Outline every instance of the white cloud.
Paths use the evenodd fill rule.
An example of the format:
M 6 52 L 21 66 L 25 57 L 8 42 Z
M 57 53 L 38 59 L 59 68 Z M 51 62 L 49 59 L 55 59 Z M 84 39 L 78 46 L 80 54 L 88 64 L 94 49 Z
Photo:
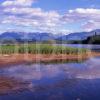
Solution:
M 62 14 L 61 16 L 58 12 L 54 11 L 44 11 L 40 8 L 33 8 L 32 5 L 36 0 L 8 0 L 4 1 L 1 5 L 3 6 L 3 8 L 1 12 L 1 13 L 5 15 L 4 17 L 0 18 L 0 20 L 1 18 L 0 23 L 5 24 L 9 24 L 16 25 L 20 27 L 21 26 L 27 26 L 27 28 L 32 27 L 38 31 L 41 30 L 39 31 L 50 32 L 56 32 L 54 33 L 59 32 L 57 33 L 61 32 L 65 32 L 65 29 L 63 29 L 62 25 L 66 23 L 65 22 L 61 20 Z M 66 32 L 68 32 L 67 29 Z
M 27 8 L 23 8 L 19 10 L 21 11 L 18 12 L 19 9 L 16 8 L 16 10 L 12 10 L 15 8 L 12 8 L 9 12 L 9 9 L 6 10 L 8 11 L 4 10 L 4 12 L 13 14 L 14 16 L 13 15 L 14 19 L 21 19 L 21 22 L 20 23 L 26 20 L 28 20 L 30 22 L 37 21 L 38 22 L 42 22 L 38 24 L 42 24 L 41 23 L 48 25 L 48 26 L 52 26 L 53 25 L 54 27 L 54 23 L 55 25 L 58 21 L 59 22 L 60 15 L 56 12 L 52 11 L 53 12 L 49 11 L 51 12 L 44 12 L 40 9 L 39 8 L 35 9 L 29 8 L 31 9 Z M 14 15 L 20 15 L 20 14 L 23 16 L 17 17 Z M 9 19 L 12 20 L 13 20 L 13 18 Z
M 100 27 L 100 22 L 96 22 L 92 20 L 88 20 L 90 21 L 84 23 L 82 26 L 82 28 L 86 31 L 90 31 L 94 29 L 99 29 Z
M 0 13 L 2 17 L 0 19 L 0 23 L 3 24 L 10 24 L 18 26 L 18 27 L 23 26 L 27 27 L 28 28 L 30 27 L 34 29 L 35 30 L 43 32 L 61 33 L 65 33 L 64 34 L 72 32 L 72 29 L 71 31 L 66 27 L 66 24 L 70 24 L 77 23 L 81 22 L 80 26 L 83 30 L 87 30 L 87 31 L 98 28 L 100 27 L 100 9 L 94 9 L 90 8 L 90 9 L 79 8 L 72 10 L 67 11 L 67 13 L 63 15 L 59 13 L 56 11 L 45 11 L 40 8 L 33 8 L 32 5 L 36 0 L 7 0 L 1 4 L 3 7 Z
M 93 9 L 89 8 L 91 9 L 78 8 L 74 10 L 69 10 L 69 12 L 63 17 L 70 19 L 74 21 L 83 20 L 96 20 L 94 21 L 100 20 L 100 9 Z
M 57 27 L 59 31 L 60 28 L 59 28 L 63 23 L 60 21 L 61 15 L 55 11 L 50 11 L 46 12 L 44 11 L 40 8 L 23 7 L 20 8 L 20 11 L 18 7 L 11 7 L 9 8 L 4 8 L 3 11 L 5 14 L 9 14 L 8 13 L 11 15 L 5 17 L 2 19 L 2 23 L 9 24 L 13 24 L 17 25 L 21 26 L 19 25 L 32 27 L 38 30 L 51 32 L 55 30 L 56 30 Z
M 6 1 L 2 3 L 2 6 L 6 7 L 7 6 L 31 6 L 33 2 L 37 1 L 35 0 L 6 0 Z
M 89 8 L 91 9 L 87 8 L 89 9 L 80 8 L 78 8 L 74 10 L 70 10 L 63 16 L 64 20 L 68 22 L 68 21 L 72 23 L 82 22 L 83 23 L 82 26 L 83 29 L 89 31 L 87 30 L 97 29 L 95 28 L 100 28 L 100 9 L 95 9 Z

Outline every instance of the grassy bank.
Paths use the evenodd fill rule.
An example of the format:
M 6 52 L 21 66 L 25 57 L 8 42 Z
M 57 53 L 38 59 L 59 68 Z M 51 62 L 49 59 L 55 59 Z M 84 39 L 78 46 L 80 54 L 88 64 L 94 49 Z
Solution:
M 8 45 L 1 45 L 0 48 L 0 54 L 12 54 L 17 53 L 21 54 L 25 53 L 34 54 L 74 54 L 85 53 L 88 51 L 85 49 L 79 49 L 71 47 L 57 46 L 56 46 L 52 44 L 21 44 L 15 45 L 12 44 Z

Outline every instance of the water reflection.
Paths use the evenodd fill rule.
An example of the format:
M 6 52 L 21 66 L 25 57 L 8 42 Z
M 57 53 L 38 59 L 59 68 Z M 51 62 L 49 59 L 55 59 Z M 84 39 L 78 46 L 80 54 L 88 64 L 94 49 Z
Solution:
M 65 64 L 67 63 L 49 64 L 40 63 L 42 64 L 33 64 L 29 65 L 25 64 L 13 66 L 11 67 L 5 68 L 1 70 L 0 71 L 0 75 L 12 77 L 23 80 L 42 80 L 46 78 L 55 78 L 59 77 L 59 79 L 63 77 L 65 77 L 69 79 L 70 78 L 83 78 L 87 79 L 100 78 L 100 63 L 99 58 L 92 58 L 82 63 L 69 63 Z
M 22 98 L 25 100 L 67 100 L 75 100 L 79 99 L 86 100 L 94 100 L 94 98 L 97 100 L 97 96 L 99 99 L 100 97 L 98 93 L 100 93 L 100 57 L 95 57 L 97 58 L 92 58 L 83 62 L 79 63 L 75 62 L 67 63 L 51 63 L 47 64 L 43 63 L 39 64 L 25 64 L 17 65 L 0 69 L 0 77 L 0 93 L 3 93 L 4 90 L 9 94 L 9 90 L 12 91 L 18 91 L 14 94 L 10 94 L 2 96 L 0 96 L 0 100 L 13 100 L 13 98 L 17 98 L 14 100 L 22 100 Z M 19 93 L 20 89 L 22 91 Z M 4 79 L 2 78 L 5 77 Z
M 24 82 L 20 80 L 18 80 L 12 79 L 14 78 L 0 76 L 0 95 L 3 94 L 11 93 L 12 92 L 21 91 L 23 89 L 28 89 L 29 85 L 29 83 L 28 82 Z

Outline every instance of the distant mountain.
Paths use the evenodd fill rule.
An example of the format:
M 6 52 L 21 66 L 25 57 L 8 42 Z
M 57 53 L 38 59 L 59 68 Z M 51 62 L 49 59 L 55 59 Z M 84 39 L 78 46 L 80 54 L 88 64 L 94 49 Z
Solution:
M 51 33 L 40 33 L 36 32 L 38 33 L 28 33 L 26 36 L 26 38 L 31 39 L 29 40 L 41 41 L 54 40 L 55 39 L 55 35 L 54 35 Z
M 100 35 L 96 34 L 95 35 L 89 36 L 85 39 L 83 40 L 73 40 L 67 41 L 67 43 L 72 44 L 100 44 Z M 63 40 L 62 43 L 64 43 Z M 65 43 L 66 43 L 66 42 L 65 41 Z
M 95 33 L 96 31 L 96 34 L 100 35 L 100 29 L 95 29 L 97 30 L 94 30 L 90 32 L 83 32 L 71 33 L 72 34 L 62 36 L 56 39 L 56 40 L 63 41 L 77 40 L 83 40 L 90 36 L 93 36 Z
M 56 38 L 55 35 L 54 35 L 50 33 L 37 33 L 39 32 L 35 33 L 31 33 L 17 32 L 4 32 L 6 33 L 2 33 L 0 36 L 0 40 L 4 40 L 2 39 L 7 40 L 13 39 L 12 40 L 14 39 L 20 41 L 27 41 L 25 40 L 30 41 L 41 41 L 54 40 Z
M 0 36 L 0 39 L 21 39 L 23 35 L 20 31 L 19 33 L 17 32 L 4 32 L 6 33 L 2 33 Z M 20 35 L 20 33 L 21 33 L 21 34 Z
M 80 40 L 84 40 L 88 38 L 86 37 L 93 36 L 95 33 L 96 31 L 96 34 L 100 35 L 100 29 L 95 29 L 97 30 L 94 30 L 90 32 L 85 32 L 71 33 L 67 35 L 60 36 L 56 34 L 57 35 L 50 33 L 41 33 L 37 32 L 33 33 L 17 32 L 7 32 L 0 34 L 0 38 L 1 42 L 4 38 L 4 40 L 17 40 L 19 42 L 30 41 L 34 42 L 32 41 L 36 42 L 35 41 L 39 42 L 44 41 L 54 40 L 59 41 L 67 41 Z

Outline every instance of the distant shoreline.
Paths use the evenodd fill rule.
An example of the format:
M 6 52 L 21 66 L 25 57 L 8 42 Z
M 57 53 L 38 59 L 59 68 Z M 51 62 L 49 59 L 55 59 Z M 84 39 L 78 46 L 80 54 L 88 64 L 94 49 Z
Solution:
M 49 62 L 57 60 L 55 61 L 59 60 L 57 61 L 62 60 L 62 61 L 65 60 L 80 60 L 78 61 L 83 60 L 84 60 L 88 59 L 92 57 L 100 56 L 100 53 L 96 52 L 86 52 L 88 53 L 78 54 L 79 55 L 73 54 L 57 54 L 59 55 L 55 54 L 16 54 L 4 55 L 0 55 L 0 67 L 11 65 L 15 64 L 19 64 L 27 62 L 31 63 L 29 62 L 35 62 L 33 63 L 38 62 Z

